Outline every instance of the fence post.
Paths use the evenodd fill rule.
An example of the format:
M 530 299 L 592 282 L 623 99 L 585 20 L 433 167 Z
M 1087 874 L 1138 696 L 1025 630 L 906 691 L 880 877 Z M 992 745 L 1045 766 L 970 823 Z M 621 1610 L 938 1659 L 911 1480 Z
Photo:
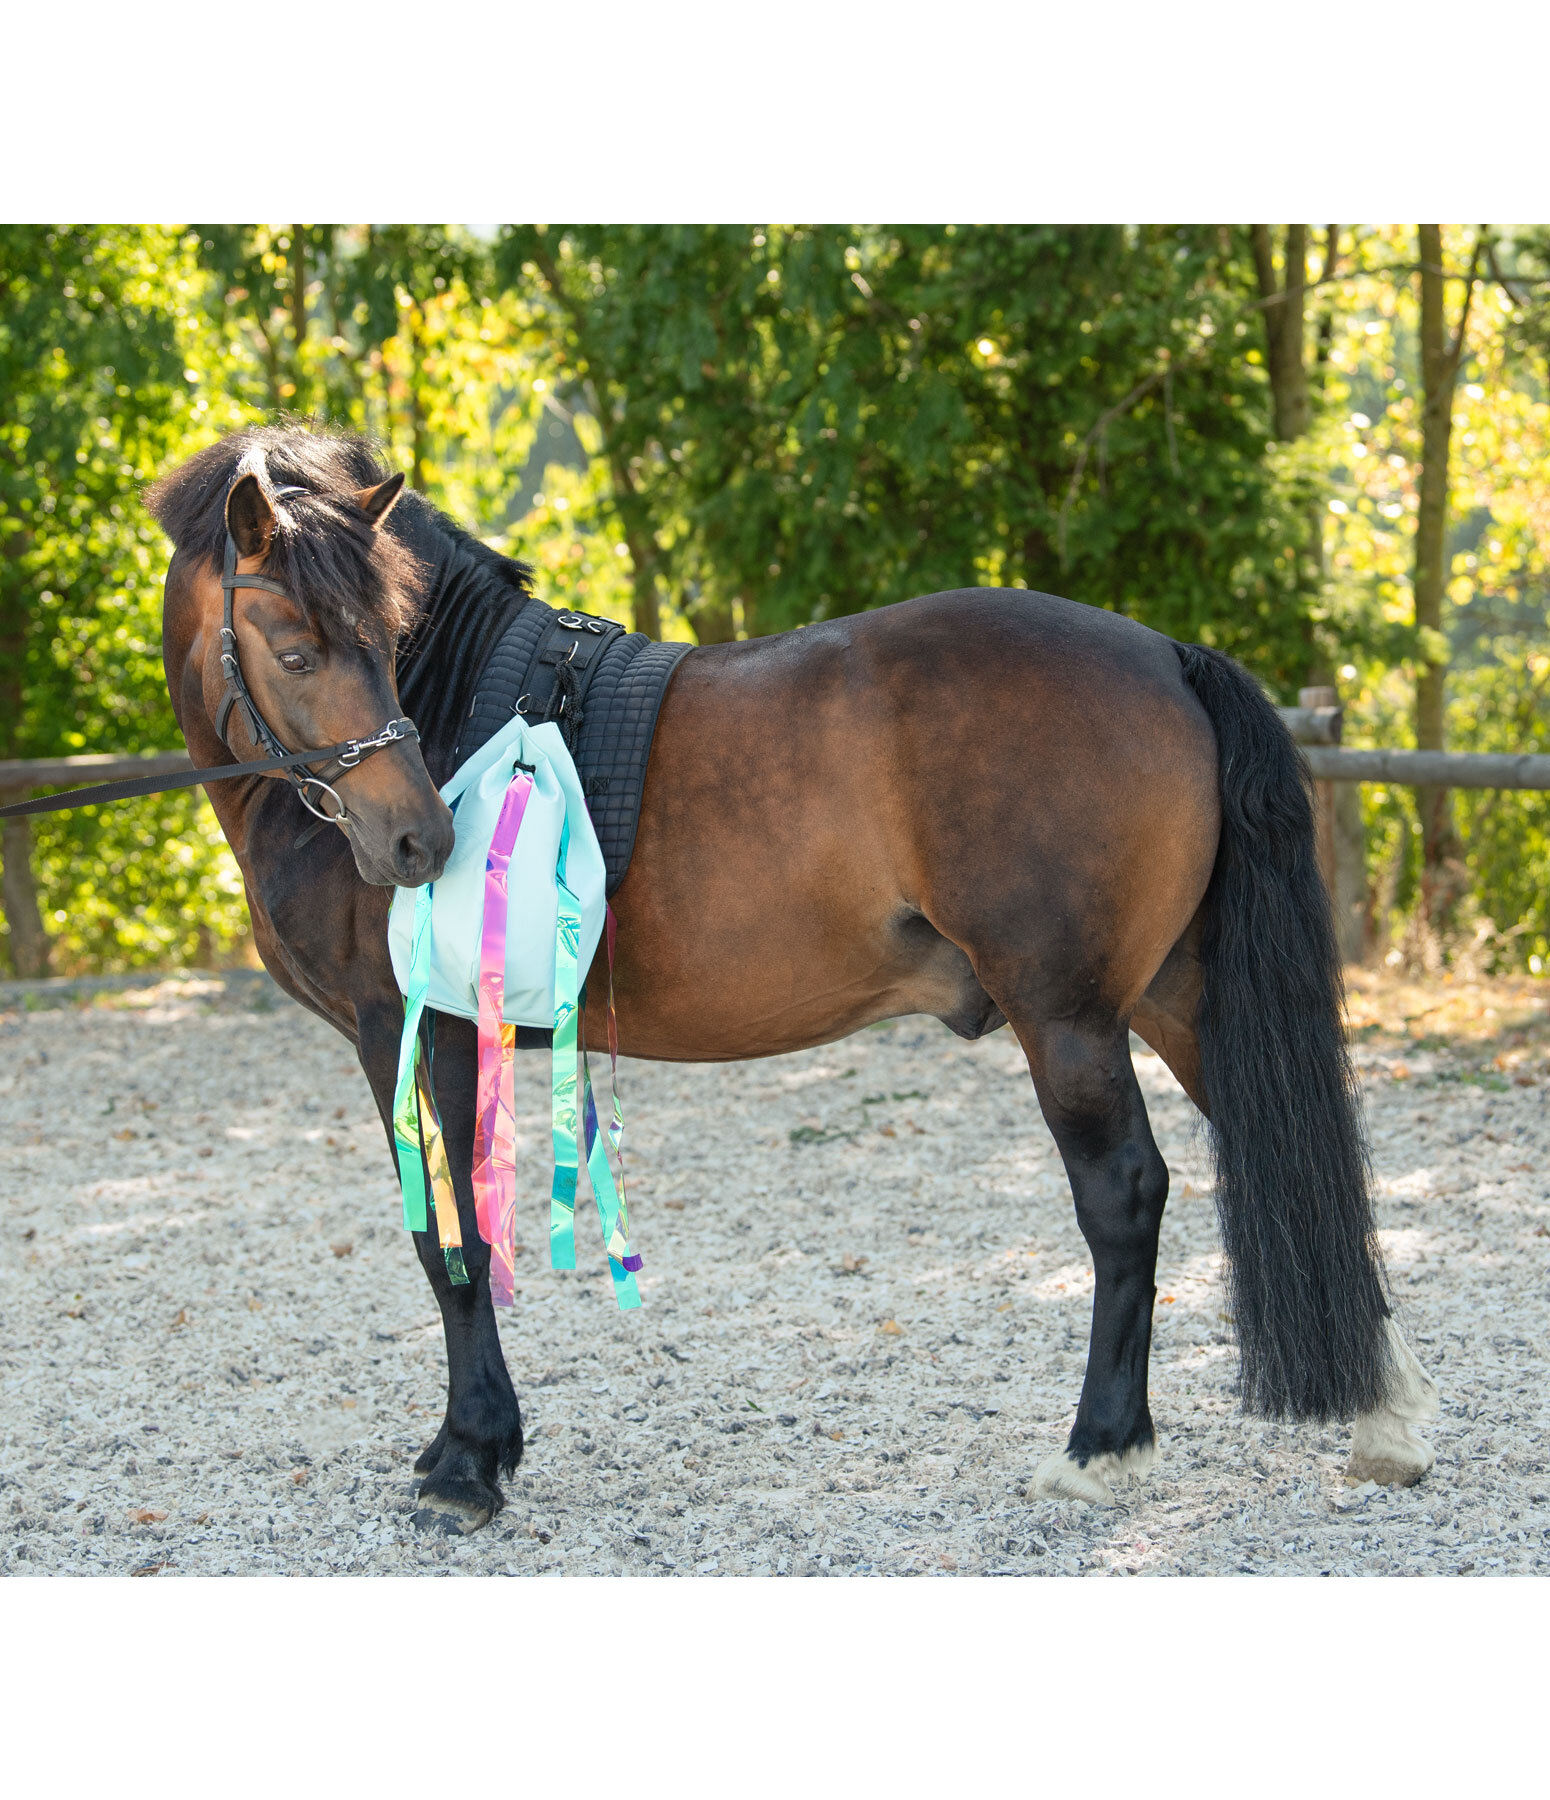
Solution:
M 32 835 L 29 817 L 5 819 L 0 838 L 0 900 L 8 926 L 8 948 L 16 977 L 23 979 L 43 978 L 50 974 L 50 942 L 41 918 L 31 861 Z
M 1334 782 L 1327 780 L 1316 780 L 1314 784 L 1315 806 L 1315 824 L 1318 860 L 1333 904 L 1339 890 L 1337 849 L 1334 813 Z M 1329 686 L 1316 686 L 1299 689 L 1298 706 L 1308 710 L 1337 707 L 1339 703 L 1336 688 Z M 1338 744 L 1341 734 L 1340 723 L 1336 720 L 1332 740 Z

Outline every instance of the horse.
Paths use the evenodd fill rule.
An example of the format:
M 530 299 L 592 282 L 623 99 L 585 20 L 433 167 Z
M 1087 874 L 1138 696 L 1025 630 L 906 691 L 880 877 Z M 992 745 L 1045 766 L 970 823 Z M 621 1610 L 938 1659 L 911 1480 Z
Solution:
M 676 667 L 658 716 L 630 867 L 615 896 L 617 1043 L 628 1057 L 700 1061 L 760 1058 L 820 1045 L 902 1014 L 933 1015 L 967 1040 L 1010 1025 L 1065 1167 L 1095 1279 L 1088 1361 L 1069 1440 L 1039 1463 L 1029 1491 L 1101 1505 L 1153 1464 L 1148 1378 L 1156 1260 L 1169 1180 L 1130 1060 L 1132 1030 L 1160 1056 L 1207 1121 L 1244 1410 L 1291 1421 L 1354 1421 L 1347 1478 L 1412 1484 L 1435 1460 L 1417 1426 L 1436 1411 L 1436 1390 L 1396 1328 L 1378 1248 L 1358 1090 L 1345 1044 L 1341 976 L 1303 760 L 1253 678 L 1214 648 L 1178 643 L 1123 615 L 1024 590 L 967 588 L 826 619 L 777 636 L 691 648 Z M 227 706 L 233 655 L 257 714 L 290 746 L 335 745 L 403 712 L 418 729 L 331 778 L 339 818 L 316 827 L 289 770 L 212 784 L 209 797 L 244 877 L 257 951 L 280 987 L 352 1041 L 393 1145 L 391 1118 L 403 1005 L 387 952 L 390 890 L 435 880 L 455 841 L 440 792 L 488 649 L 532 590 L 529 568 L 486 547 L 390 474 L 367 439 L 285 422 L 231 434 L 160 479 L 147 499 L 175 547 L 165 583 L 164 654 L 169 691 L 190 752 L 203 765 L 252 758 L 261 748 L 249 708 Z M 489 1522 L 524 1448 L 521 1410 L 500 1346 L 472 1193 L 477 1043 L 471 1022 L 437 1019 L 436 1074 L 469 1280 L 452 1284 L 433 1229 L 414 1238 L 443 1320 L 449 1382 L 444 1420 L 416 1461 L 422 1526 L 468 1533 Z M 235 643 L 223 645 L 221 566 L 228 535 L 235 546 Z

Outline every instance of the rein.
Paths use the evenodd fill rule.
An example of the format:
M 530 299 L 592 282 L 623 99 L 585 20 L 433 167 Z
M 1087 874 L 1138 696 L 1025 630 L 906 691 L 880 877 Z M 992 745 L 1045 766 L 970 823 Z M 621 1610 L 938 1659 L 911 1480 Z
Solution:
M 236 543 L 228 530 L 222 578 L 223 606 L 220 659 L 225 687 L 214 725 L 224 744 L 228 720 L 234 707 L 242 707 L 254 739 L 269 754 L 258 759 L 165 775 L 147 776 L 65 790 L 0 808 L 0 818 L 52 812 L 248 776 L 284 771 L 305 807 L 321 822 L 347 827 L 351 821 L 342 797 L 331 784 L 372 754 L 395 743 L 418 741 L 418 730 L 407 716 L 389 720 L 374 735 L 301 751 L 290 751 L 265 720 L 244 679 L 239 657 L 234 618 L 235 592 L 255 588 L 289 598 L 282 584 L 258 574 L 238 574 Z M 277 497 L 304 490 L 284 487 Z M 319 790 L 320 804 L 314 802 L 309 790 Z M 324 810 L 330 797 L 337 810 Z M 309 765 L 322 763 L 321 774 Z

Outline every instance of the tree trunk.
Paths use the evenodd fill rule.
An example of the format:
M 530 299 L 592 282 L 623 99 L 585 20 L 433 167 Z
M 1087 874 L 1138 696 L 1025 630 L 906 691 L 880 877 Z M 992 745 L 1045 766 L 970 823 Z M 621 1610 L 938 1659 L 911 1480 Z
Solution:
M 1311 424 L 1311 401 L 1304 346 L 1308 232 L 1306 224 L 1287 225 L 1284 261 L 1284 281 L 1277 283 L 1270 226 L 1251 225 L 1251 240 L 1267 335 L 1267 367 L 1272 391 L 1274 435 L 1279 442 L 1290 442 L 1304 435 Z
M 307 334 L 306 293 L 308 278 L 304 226 L 292 224 L 289 266 L 291 278 L 289 302 L 293 348 L 293 378 L 295 389 L 293 404 L 298 411 L 309 411 L 310 396 L 304 385 L 303 350 Z
M 735 615 L 730 599 L 701 599 L 691 596 L 683 606 L 684 614 L 700 645 L 734 642 L 737 636 Z
M 569 321 L 580 364 L 585 368 L 584 387 L 600 436 L 612 483 L 614 504 L 631 562 L 633 583 L 632 628 L 653 638 L 661 637 L 660 556 L 647 506 L 633 478 L 626 456 L 617 439 L 609 403 L 610 373 L 588 339 L 582 310 L 566 290 L 559 268 L 544 250 L 535 248 L 534 259 L 547 288 Z
M 1417 226 L 1420 291 L 1420 351 L 1422 382 L 1422 450 L 1413 583 L 1417 661 L 1415 732 L 1418 749 L 1445 749 L 1445 683 L 1448 654 L 1442 630 L 1447 573 L 1446 552 L 1453 397 L 1464 346 L 1481 241 L 1477 238 L 1456 334 L 1449 331 L 1440 225 Z M 1461 845 L 1453 822 L 1450 789 L 1432 787 L 1415 790 L 1422 835 L 1421 909 L 1424 922 L 1439 937 L 1449 934 L 1466 881 Z
M 427 456 L 427 426 L 421 389 L 421 343 L 418 325 L 421 315 L 418 303 L 411 303 L 405 323 L 405 337 L 408 353 L 408 381 L 410 408 L 412 483 L 416 491 L 428 498 L 431 473 Z
M 615 502 L 627 502 L 619 507 L 623 524 L 623 533 L 631 561 L 633 581 L 632 629 L 655 639 L 661 634 L 661 609 L 657 576 L 657 559 L 655 539 L 643 517 L 628 470 L 614 466 Z
M 1259 224 L 1250 226 L 1251 243 L 1266 333 L 1266 363 L 1272 398 L 1272 429 L 1277 442 L 1290 443 L 1306 435 L 1312 424 L 1312 396 L 1306 346 L 1307 261 L 1309 234 L 1306 224 L 1287 225 L 1281 279 L 1277 275 L 1271 226 Z M 1306 601 L 1316 600 L 1324 581 L 1323 533 L 1324 517 L 1322 501 L 1311 505 L 1305 527 L 1306 540 L 1297 564 L 1297 586 Z M 1328 685 L 1333 674 L 1315 639 L 1309 605 L 1304 605 L 1301 625 L 1307 656 L 1302 680 L 1311 685 Z M 1329 274 L 1335 254 L 1333 234 L 1326 246 L 1325 274 Z

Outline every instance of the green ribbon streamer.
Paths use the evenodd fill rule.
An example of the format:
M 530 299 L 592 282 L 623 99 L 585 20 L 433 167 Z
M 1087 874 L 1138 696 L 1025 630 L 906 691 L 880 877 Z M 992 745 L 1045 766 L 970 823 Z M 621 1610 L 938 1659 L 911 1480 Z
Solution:
M 419 1024 L 425 1008 L 431 965 L 431 912 L 433 883 L 419 888 L 415 904 L 411 958 L 393 1109 L 393 1128 L 403 1202 L 403 1225 L 409 1231 L 420 1232 L 427 1230 L 427 1190 L 415 1088 L 415 1074 L 420 1051 Z

